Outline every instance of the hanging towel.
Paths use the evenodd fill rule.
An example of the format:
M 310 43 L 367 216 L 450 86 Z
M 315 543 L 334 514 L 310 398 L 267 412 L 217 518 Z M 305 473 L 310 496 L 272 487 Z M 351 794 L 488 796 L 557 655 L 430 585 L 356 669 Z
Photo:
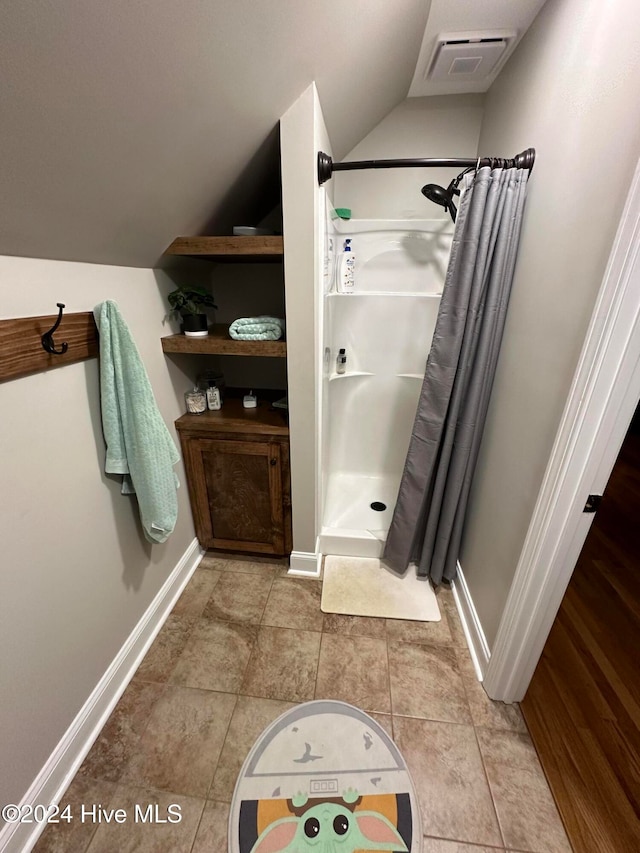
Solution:
M 239 318 L 232 323 L 229 328 L 229 333 L 231 337 L 237 340 L 269 340 L 274 341 L 280 339 L 284 332 L 284 328 L 285 324 L 283 319 L 267 316 L 259 316 L 257 317 Z
M 180 459 L 179 453 L 159 412 L 147 374 L 135 344 L 115 302 L 108 300 L 94 309 L 100 344 L 100 380 L 102 425 L 107 448 L 105 466 L 105 473 L 123 474 L 122 494 L 136 493 L 144 534 L 153 543 L 163 543 L 174 529 L 177 518 L 177 478 L 172 468 Z

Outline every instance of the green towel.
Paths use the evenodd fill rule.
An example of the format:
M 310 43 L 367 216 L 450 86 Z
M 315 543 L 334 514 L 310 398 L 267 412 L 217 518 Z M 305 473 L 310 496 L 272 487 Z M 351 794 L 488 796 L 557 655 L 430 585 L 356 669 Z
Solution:
M 122 494 L 136 493 L 144 532 L 148 540 L 154 543 L 163 543 L 174 529 L 178 512 L 176 491 L 178 483 L 173 467 L 180 459 L 179 453 L 159 412 L 147 374 L 135 344 L 115 302 L 109 300 L 96 307 L 94 313 L 99 332 L 100 348 L 100 382 L 102 422 L 107 449 L 104 472 L 123 475 Z
M 257 317 L 240 318 L 232 322 L 229 328 L 229 333 L 232 338 L 238 340 L 258 340 L 273 341 L 278 340 L 282 337 L 284 330 L 284 320 L 275 317 L 265 316 L 259 316 Z

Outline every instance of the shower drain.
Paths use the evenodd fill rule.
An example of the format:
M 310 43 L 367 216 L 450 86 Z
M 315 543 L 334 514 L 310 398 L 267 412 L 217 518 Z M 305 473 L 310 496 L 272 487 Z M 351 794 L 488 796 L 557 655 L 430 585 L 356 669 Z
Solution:
M 378 501 L 373 501 L 370 505 L 371 508 L 375 511 L 381 512 L 385 510 L 386 510 L 387 506 L 383 503 Z

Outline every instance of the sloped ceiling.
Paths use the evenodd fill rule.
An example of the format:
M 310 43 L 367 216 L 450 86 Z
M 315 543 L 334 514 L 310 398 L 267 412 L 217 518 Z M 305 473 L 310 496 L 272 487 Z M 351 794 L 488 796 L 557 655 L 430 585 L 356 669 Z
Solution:
M 0 43 L 3 68 L 0 92 L 0 254 L 153 267 L 166 246 L 179 234 L 230 233 L 231 224 L 254 224 L 274 200 L 272 191 L 277 173 L 277 120 L 312 81 L 316 81 L 337 158 L 341 157 L 407 95 L 429 13 L 429 0 L 132 0 L 23 0 L 3 6 Z
M 279 192 L 278 120 L 310 83 L 316 81 L 336 160 L 340 159 L 408 94 L 413 79 L 412 94 L 476 90 L 473 86 L 444 89 L 424 81 L 424 67 L 438 32 L 510 25 L 520 38 L 545 0 L 237 0 L 22 0 L 3 5 L 0 27 L 1 84 L 0 95 L 0 254 L 148 267 L 158 265 L 161 254 L 176 235 L 231 233 L 232 224 L 255 225 L 277 203 Z

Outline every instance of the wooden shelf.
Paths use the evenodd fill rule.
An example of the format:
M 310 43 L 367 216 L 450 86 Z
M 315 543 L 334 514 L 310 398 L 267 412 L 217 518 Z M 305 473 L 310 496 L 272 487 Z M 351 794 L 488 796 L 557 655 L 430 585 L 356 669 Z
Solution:
M 182 334 L 177 334 L 160 338 L 164 352 L 171 353 L 218 354 L 225 355 L 275 357 L 286 357 L 286 342 L 281 340 L 275 341 L 241 341 L 232 339 L 228 333 L 228 326 L 224 324 L 217 324 L 211 328 L 208 337 L 189 337 Z
M 289 436 L 287 413 L 282 410 L 275 409 L 266 401 L 260 400 L 257 407 L 253 409 L 247 409 L 242 406 L 242 401 L 237 398 L 229 398 L 224 401 L 221 409 L 216 411 L 207 411 L 201 414 L 184 414 L 175 423 L 176 429 L 181 432 L 198 432 L 209 431 L 217 433 L 222 432 Z
M 197 237 L 179 237 L 175 239 L 165 252 L 165 256 L 188 256 L 214 260 L 220 262 L 281 262 L 283 258 L 283 236 L 222 236 L 199 236 Z

